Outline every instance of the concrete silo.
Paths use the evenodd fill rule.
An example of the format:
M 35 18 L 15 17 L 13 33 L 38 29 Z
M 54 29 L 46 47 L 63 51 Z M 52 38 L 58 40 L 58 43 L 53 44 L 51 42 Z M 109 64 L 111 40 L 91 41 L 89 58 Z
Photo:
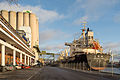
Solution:
M 9 21 L 8 17 L 9 19 L 8 15 L 9 17 L 8 12 L 9 11 L 4 10 L 1 10 L 1 13 L 4 18 L 8 21 Z
M 29 25 L 29 13 L 24 12 L 23 15 L 23 23 L 24 21 L 23 26 L 24 26 L 28 27 Z
M 23 12 L 17 12 L 17 29 L 20 30 L 20 27 L 24 26 L 23 25 Z
M 36 36 L 37 32 L 37 27 L 36 22 L 36 18 L 35 14 L 31 13 L 30 14 L 30 21 L 31 33 L 31 46 L 33 49 L 33 45 L 34 47 L 37 42 L 37 34 Z
M 26 38 L 28 39 L 29 38 L 30 43 L 29 44 L 31 48 L 31 29 L 29 25 L 29 13 L 23 12 L 19 12 L 18 15 L 18 22 L 19 26 L 18 24 L 18 30 L 24 30 L 26 34 Z
M 37 27 L 36 25 L 37 29 L 36 27 L 37 35 L 36 33 L 37 37 L 37 43 L 39 46 L 39 24 L 38 19 L 36 19 L 36 23 Z
M 35 53 L 35 63 L 37 63 L 38 58 L 39 58 L 37 50 L 34 48 L 32 47 L 37 45 L 38 45 L 37 36 L 38 36 L 37 33 L 38 33 L 37 22 L 35 14 L 31 13 L 30 14 L 30 20 L 31 34 L 31 48 L 33 48 L 33 49 Z
M 14 29 L 16 30 L 16 12 L 12 11 L 10 11 L 9 14 L 9 22 Z

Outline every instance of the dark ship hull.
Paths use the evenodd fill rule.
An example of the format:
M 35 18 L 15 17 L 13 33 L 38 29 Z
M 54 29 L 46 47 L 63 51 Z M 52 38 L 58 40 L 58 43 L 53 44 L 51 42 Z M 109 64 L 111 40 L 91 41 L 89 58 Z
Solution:
M 87 54 L 87 57 L 88 63 L 92 69 L 99 70 L 101 70 L 105 68 L 109 62 L 110 56 L 109 54 Z
M 74 63 L 78 63 L 80 68 L 82 69 L 91 70 L 89 69 L 96 70 L 101 70 L 105 69 L 105 68 L 109 61 L 110 57 L 110 55 L 108 54 L 103 54 L 97 53 L 99 54 L 84 54 L 76 55 L 72 57 L 69 57 L 69 59 L 65 61 L 69 64 Z

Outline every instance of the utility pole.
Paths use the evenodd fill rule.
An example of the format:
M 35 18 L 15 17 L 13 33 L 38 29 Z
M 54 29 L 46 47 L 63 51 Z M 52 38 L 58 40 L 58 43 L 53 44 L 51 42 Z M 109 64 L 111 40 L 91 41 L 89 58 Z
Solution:
M 112 77 L 113 75 L 113 62 L 114 58 L 113 60 L 113 54 L 111 50 L 112 58 Z

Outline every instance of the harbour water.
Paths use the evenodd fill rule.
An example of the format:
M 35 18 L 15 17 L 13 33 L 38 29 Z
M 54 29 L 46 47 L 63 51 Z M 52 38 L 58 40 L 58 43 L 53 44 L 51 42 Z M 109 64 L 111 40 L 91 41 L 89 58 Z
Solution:
M 114 69 L 110 68 L 106 68 L 106 69 L 100 71 L 105 72 L 106 72 L 113 73 L 111 72 L 118 74 L 120 74 L 120 68 L 112 68 Z

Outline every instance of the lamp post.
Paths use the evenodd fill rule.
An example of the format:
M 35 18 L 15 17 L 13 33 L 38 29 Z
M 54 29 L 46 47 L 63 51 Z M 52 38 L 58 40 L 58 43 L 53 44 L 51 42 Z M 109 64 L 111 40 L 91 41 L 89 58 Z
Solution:
M 112 60 L 112 77 L 113 75 L 113 62 L 114 58 L 113 60 L 113 54 L 111 50 Z

